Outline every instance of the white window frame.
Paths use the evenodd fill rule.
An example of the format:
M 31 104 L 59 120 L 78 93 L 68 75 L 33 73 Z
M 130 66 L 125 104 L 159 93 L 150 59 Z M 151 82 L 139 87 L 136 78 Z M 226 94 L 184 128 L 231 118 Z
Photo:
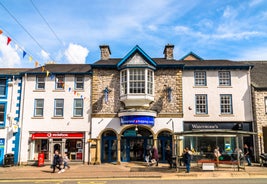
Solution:
M 207 86 L 206 71 L 195 71 L 194 74 L 194 78 L 195 86 Z
M 205 94 L 196 94 L 195 97 L 195 110 L 196 114 L 208 114 L 208 108 L 207 95 Z
M 43 75 L 37 75 L 36 78 L 36 89 L 45 89 L 45 76 Z M 43 79 L 44 80 L 39 80 L 39 79 Z M 41 86 L 43 87 L 40 87 Z
M 74 99 L 73 110 L 73 116 L 76 117 L 83 117 L 83 99 L 79 98 L 80 99 Z M 76 105 L 78 104 L 75 102 L 80 101 L 81 101 L 81 106 L 80 107 Z M 77 111 L 80 111 L 81 113 L 82 114 L 78 114 Z
M 218 72 L 219 82 L 219 86 L 231 86 L 231 75 L 230 71 L 220 71 Z
M 153 95 L 154 91 L 154 71 L 146 68 L 128 68 L 126 69 L 121 71 L 120 76 L 120 81 L 121 95 L 127 95 L 144 94 Z
M 60 89 L 64 89 L 65 81 L 65 76 L 63 75 L 56 75 L 55 80 L 55 89 L 60 90 Z
M 220 97 L 220 110 L 221 114 L 233 114 L 232 99 L 232 95 L 230 94 L 221 94 Z
M 5 115 L 6 107 L 6 103 L 0 103 L 1 106 L 3 106 L 3 111 L 0 111 L 0 117 L 4 117 L 1 119 L 0 120 L 0 127 L 4 127 L 5 125 Z
M 54 117 L 63 117 L 64 115 L 64 99 L 55 99 L 54 102 Z M 58 106 L 58 103 L 56 102 L 59 102 L 62 101 L 62 106 Z M 58 112 L 60 109 L 62 113 L 58 113 Z
M 34 102 L 34 117 L 43 117 L 44 113 L 44 99 L 35 99 Z M 41 114 L 38 114 L 38 113 L 40 110 Z M 41 104 L 37 102 L 43 102 Z
M 82 75 L 76 75 L 75 78 L 75 89 L 79 90 L 83 90 L 84 88 L 84 76 Z M 78 80 L 81 79 L 83 80 Z

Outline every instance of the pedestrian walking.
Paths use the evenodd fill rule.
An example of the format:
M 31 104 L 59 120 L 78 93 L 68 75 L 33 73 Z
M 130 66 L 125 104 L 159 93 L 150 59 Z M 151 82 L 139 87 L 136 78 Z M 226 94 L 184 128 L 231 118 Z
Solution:
M 152 160 L 156 160 L 154 161 L 156 165 L 157 167 L 158 165 L 159 159 L 158 150 L 155 145 L 154 147 L 153 145 L 152 156 Z M 152 163 L 153 163 L 153 162 L 152 161 Z
M 68 166 L 69 159 L 67 153 L 65 153 L 63 157 L 63 161 L 64 165 L 63 169 L 65 169 L 67 167 L 69 170 L 70 168 L 69 164 Z
M 170 170 L 173 166 L 172 155 L 171 149 L 169 145 L 167 145 L 165 149 L 165 153 L 166 159 L 169 164 L 169 165 Z
M 184 163 L 186 167 L 186 173 L 189 173 L 190 172 L 191 160 L 191 156 L 192 154 L 188 147 L 186 147 L 184 151 L 183 156 Z
M 56 167 L 59 171 L 60 172 L 61 171 L 61 167 L 60 158 L 59 152 L 56 150 L 54 154 L 53 161 L 52 165 L 51 166 L 53 170 L 52 173 L 55 173 Z
M 216 165 L 218 168 L 219 162 L 219 158 L 221 155 L 220 151 L 218 146 L 216 146 L 216 148 L 214 150 L 214 156 L 216 161 Z
M 253 165 L 251 164 L 250 155 L 251 155 L 249 147 L 248 148 L 247 144 L 244 144 L 244 156 L 248 164 L 248 166 L 249 166 Z

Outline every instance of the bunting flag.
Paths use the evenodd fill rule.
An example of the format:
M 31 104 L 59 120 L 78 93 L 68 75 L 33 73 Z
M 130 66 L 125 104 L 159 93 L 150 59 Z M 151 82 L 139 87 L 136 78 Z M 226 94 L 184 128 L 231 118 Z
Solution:
M 39 67 L 39 62 L 37 61 L 35 61 L 35 67 Z
M 48 77 L 50 72 L 47 70 L 46 73 L 47 78 Z
M 43 65 L 41 68 L 42 73 L 43 72 L 45 71 L 45 67 Z
M 4 33 L 3 32 L 0 28 L 0 34 Z
M 69 93 L 71 91 L 71 87 L 69 87 L 68 89 Z
M 7 44 L 8 46 L 11 41 L 11 38 L 9 37 L 7 37 Z
M 51 81 L 52 80 L 53 80 L 55 76 L 52 74 L 50 76 Z
M 25 57 L 26 53 L 23 49 L 23 59 Z
M 33 60 L 32 56 L 29 56 L 29 61 L 31 62 Z

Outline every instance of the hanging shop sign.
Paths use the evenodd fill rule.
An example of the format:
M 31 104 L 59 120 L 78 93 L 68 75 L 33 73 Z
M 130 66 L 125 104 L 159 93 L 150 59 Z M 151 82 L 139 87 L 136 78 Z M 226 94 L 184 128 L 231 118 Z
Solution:
M 43 133 L 33 133 L 31 137 L 34 141 L 34 139 L 49 138 L 83 138 L 84 136 L 84 134 L 82 133 L 62 133 L 48 132 L 50 133 L 45 132 Z
M 121 119 L 121 125 L 127 125 L 131 124 L 136 125 L 149 125 L 153 126 L 154 124 L 154 117 L 150 116 L 122 116 Z

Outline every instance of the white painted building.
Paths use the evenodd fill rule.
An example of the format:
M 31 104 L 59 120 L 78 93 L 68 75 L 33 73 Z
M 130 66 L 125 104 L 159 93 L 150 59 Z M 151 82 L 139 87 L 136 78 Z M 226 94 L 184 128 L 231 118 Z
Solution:
M 234 151 L 236 146 L 235 138 L 238 134 L 237 130 L 242 133 L 243 138 L 239 144 L 242 149 L 243 143 L 245 143 L 253 147 L 255 144 L 253 136 L 254 129 L 253 120 L 250 81 L 250 73 L 251 65 L 247 65 L 243 63 L 224 60 L 204 60 L 193 53 L 190 53 L 183 58 L 182 59 L 184 64 L 185 64 L 183 72 L 183 101 L 184 123 L 183 130 L 188 133 L 189 136 L 184 137 L 184 146 L 187 146 L 199 153 L 212 153 L 216 145 L 218 145 L 222 153 L 229 153 Z M 196 135 L 196 132 L 208 132 L 208 134 Z M 224 134 L 229 131 L 229 135 L 220 135 L 219 131 Z
M 0 165 L 8 165 L 12 164 L 17 165 L 18 161 L 19 152 L 20 138 L 20 113 L 21 91 L 22 83 L 20 73 L 29 69 L 19 69 L 1 68 L 0 71 Z
M 89 150 L 88 143 L 90 127 L 91 93 L 91 82 L 90 65 L 84 64 L 48 64 L 44 66 L 30 70 L 24 73 L 23 80 L 21 112 L 21 138 L 20 157 L 19 161 L 21 164 L 39 161 L 38 158 L 43 157 L 45 162 L 51 162 L 55 149 L 62 153 L 66 152 L 72 161 L 83 162 L 88 162 L 89 158 Z

